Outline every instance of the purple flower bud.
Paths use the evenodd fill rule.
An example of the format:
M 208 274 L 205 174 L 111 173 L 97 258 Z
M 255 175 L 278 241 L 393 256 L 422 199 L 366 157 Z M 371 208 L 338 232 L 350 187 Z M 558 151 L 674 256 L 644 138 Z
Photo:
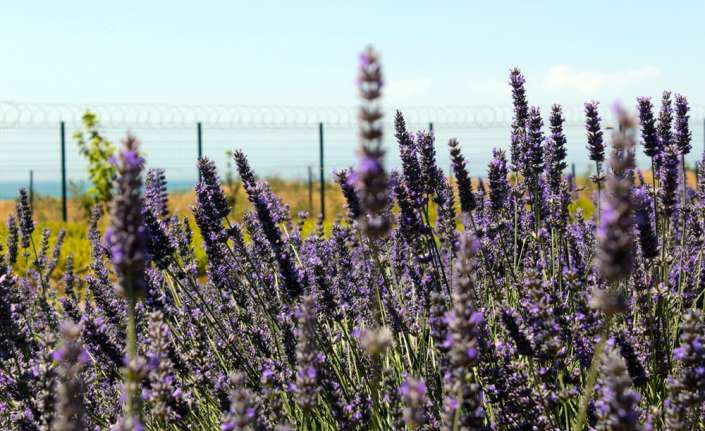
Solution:
M 118 156 L 116 164 L 117 174 L 114 184 L 115 193 L 111 205 L 111 227 L 106 234 L 106 241 L 110 249 L 112 261 L 120 281 L 119 286 L 119 292 L 128 297 L 144 297 L 146 288 L 145 277 L 146 241 L 146 232 L 142 221 L 141 196 L 142 181 L 141 174 L 143 161 L 137 154 L 138 142 L 133 136 L 129 135 L 124 142 L 124 149 Z
M 603 133 L 600 126 L 601 118 L 598 111 L 598 102 L 594 101 L 584 103 L 586 120 L 585 126 L 587 134 L 587 147 L 589 154 L 591 160 L 601 164 L 604 160 L 604 152 Z

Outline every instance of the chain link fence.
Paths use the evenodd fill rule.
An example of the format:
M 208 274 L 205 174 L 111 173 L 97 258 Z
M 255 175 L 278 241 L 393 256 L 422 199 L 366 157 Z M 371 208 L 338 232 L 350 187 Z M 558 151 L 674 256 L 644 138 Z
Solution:
M 88 109 L 97 114 L 105 136 L 117 144 L 129 131 L 140 139 L 149 167 L 164 168 L 172 191 L 192 189 L 198 177 L 196 162 L 199 152 L 215 161 L 223 176 L 228 168 L 228 152 L 237 149 L 244 151 L 259 176 L 312 182 L 331 181 L 333 171 L 356 164 L 357 122 L 355 107 L 305 107 L 198 105 L 191 106 L 135 104 L 114 105 L 23 104 L 0 101 L 0 199 L 14 199 L 19 187 L 28 187 L 32 176 L 32 190 L 38 195 L 67 198 L 74 192 L 88 187 L 86 165 L 72 136 L 81 126 L 81 116 Z M 484 176 L 492 148 L 509 148 L 512 106 L 469 106 L 465 107 L 416 107 L 402 108 L 409 130 L 434 129 L 439 165 L 449 172 L 450 162 L 446 144 L 451 137 L 459 139 L 473 177 Z M 564 106 L 565 130 L 568 141 L 568 162 L 579 175 L 591 169 L 585 147 L 582 106 Z M 704 107 L 696 104 L 691 110 L 694 150 L 687 161 L 692 165 L 699 157 L 704 140 L 703 129 Z M 395 112 L 386 112 L 385 143 L 387 150 L 386 164 L 391 169 L 400 167 L 392 122 Z M 610 127 L 611 114 L 603 107 L 604 127 Z M 641 166 L 646 167 L 646 161 L 639 151 Z M 550 111 L 546 105 L 541 111 L 545 115 Z

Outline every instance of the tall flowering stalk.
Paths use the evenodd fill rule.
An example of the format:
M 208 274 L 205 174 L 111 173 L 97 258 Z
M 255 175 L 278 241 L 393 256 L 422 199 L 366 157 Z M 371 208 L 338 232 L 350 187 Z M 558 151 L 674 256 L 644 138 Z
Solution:
M 698 162 L 696 162 L 695 170 L 696 176 L 696 195 L 698 199 L 700 208 L 705 208 L 705 151 Z M 10 222 L 8 220 L 8 226 L 10 226 Z
M 683 181 L 683 194 L 684 206 L 686 203 L 686 186 L 687 174 L 685 164 L 685 157 L 690 151 L 692 147 L 691 143 L 692 135 L 689 126 L 689 114 L 690 108 L 687 100 L 685 96 L 676 93 L 675 100 L 675 112 L 676 116 L 675 123 L 675 137 L 676 145 L 678 146 L 681 157 Z
M 271 248 L 283 279 L 284 291 L 289 299 L 293 300 L 303 293 L 303 286 L 296 270 L 293 256 L 284 240 L 279 224 L 284 217 L 276 211 L 280 208 L 279 203 L 272 193 L 267 184 L 263 182 L 256 182 L 254 174 L 245 155 L 241 150 L 236 150 L 234 154 L 235 161 L 249 199 L 253 205 L 261 229 Z M 223 209 L 219 216 L 224 217 L 230 210 Z M 222 196 L 222 189 L 217 185 L 218 196 Z M 224 195 L 219 201 L 225 201 Z
M 125 422 L 140 423 L 142 411 L 139 378 L 140 378 L 136 322 L 136 302 L 145 297 L 147 285 L 145 281 L 146 233 L 142 217 L 141 198 L 143 158 L 138 153 L 139 143 L 134 136 L 128 135 L 123 144 L 123 149 L 114 160 L 117 174 L 114 183 L 114 193 L 110 211 L 110 219 L 111 225 L 106 234 L 106 241 L 110 251 L 110 256 L 118 278 L 117 292 L 126 298 L 128 303 L 127 344 L 127 396 Z
M 359 111 L 359 133 L 360 141 L 358 166 L 356 171 L 358 192 L 362 209 L 359 224 L 362 234 L 369 239 L 376 265 L 383 276 L 385 270 L 381 268 L 379 252 L 374 242 L 387 236 L 391 228 L 391 222 L 388 207 L 390 200 L 388 178 L 383 163 L 385 151 L 382 147 L 383 133 L 383 113 L 380 105 L 383 82 L 382 70 L 378 54 L 371 46 L 361 54 L 358 75 L 359 92 L 362 102 Z M 372 290 L 372 302 L 376 323 L 380 326 L 383 322 L 383 310 L 381 289 L 375 284 Z M 379 371 L 380 367 L 376 365 L 375 370 Z
M 681 160 L 682 188 L 682 200 L 681 204 L 682 210 L 681 225 L 681 229 L 685 229 L 686 211 L 688 210 L 687 187 L 687 178 L 688 174 L 686 168 L 685 157 L 690 151 L 692 147 L 691 143 L 692 135 L 689 126 L 689 114 L 690 108 L 686 97 L 680 94 L 675 94 L 675 143 L 677 146 L 680 154 Z M 684 232 L 681 234 L 683 239 L 685 235 Z
M 421 429 L 427 422 L 426 403 L 427 405 L 427 386 L 423 380 L 408 377 L 399 389 L 405 406 L 403 413 L 403 420 L 410 429 Z
M 18 229 L 17 220 L 14 215 L 9 215 L 7 223 L 7 228 L 8 234 L 6 244 L 7 249 L 6 262 L 5 262 L 8 266 L 10 268 L 17 262 L 18 252 L 19 230 Z
M 524 150 L 524 169 L 522 173 L 524 175 L 531 198 L 531 204 L 534 211 L 534 218 L 535 228 L 538 233 L 541 222 L 541 209 L 543 199 L 541 185 L 541 175 L 544 165 L 544 135 L 542 129 L 544 124 L 538 107 L 533 106 L 529 110 L 528 117 L 526 123 L 526 138 Z
M 667 205 L 663 208 L 666 221 L 675 209 L 676 199 L 676 189 L 678 186 L 678 149 L 674 146 L 673 123 L 673 108 L 670 90 L 662 93 L 660 112 L 656 124 L 656 130 L 661 151 L 660 157 L 657 161 L 656 170 L 658 170 L 661 201 L 662 205 Z
M 85 388 L 82 375 L 91 358 L 78 340 L 81 334 L 81 328 L 72 322 L 63 322 L 60 328 L 64 343 L 53 353 L 52 357 L 57 362 L 60 382 L 57 392 L 57 400 L 55 418 L 51 429 L 58 431 L 78 431 L 87 429 L 86 411 L 84 406 Z
M 360 201 L 356 190 L 351 180 L 353 175 L 352 170 L 350 169 L 344 169 L 337 172 L 336 173 L 335 177 L 345 198 L 348 213 L 351 220 L 357 220 L 361 215 Z
M 315 343 L 316 321 L 317 310 L 314 297 L 309 295 L 303 298 L 302 304 L 298 315 L 299 325 L 297 336 L 297 349 L 296 356 L 297 368 L 295 390 L 296 388 L 296 401 L 298 406 L 303 410 L 307 412 L 313 409 L 317 401 L 319 374 L 319 354 L 317 351 Z
M 604 150 L 603 133 L 601 129 L 601 118 L 598 111 L 598 107 L 599 103 L 595 101 L 585 103 L 584 108 L 586 118 L 585 127 L 587 135 L 587 147 L 589 154 L 589 158 L 595 163 L 596 173 L 593 180 L 597 186 L 597 204 L 598 224 L 601 210 L 600 208 L 601 202 L 602 164 L 604 161 Z
M 619 120 L 619 129 L 613 136 L 610 163 L 610 175 L 607 181 L 605 197 L 601 210 L 600 224 L 597 231 L 598 248 L 597 253 L 597 265 L 599 273 L 609 287 L 605 289 L 594 288 L 591 305 L 605 314 L 599 341 L 594 351 L 592 361 L 584 388 L 575 429 L 582 429 L 586 417 L 588 404 L 592 396 L 598 368 L 609 333 L 612 316 L 625 311 L 626 298 L 620 283 L 629 277 L 634 265 L 633 246 L 633 212 L 631 199 L 632 179 L 632 172 L 635 163 L 633 129 L 636 123 L 628 113 L 617 106 L 617 113 Z
M 230 407 L 228 412 L 224 417 L 221 429 L 223 431 L 243 431 L 253 429 L 252 426 L 262 427 L 258 420 L 260 416 L 254 395 L 245 385 L 246 381 L 245 376 L 240 373 L 234 373 L 229 378 L 232 388 L 230 394 Z
M 145 200 L 149 209 L 158 217 L 163 218 L 168 216 L 168 200 L 167 183 L 164 169 L 149 169 L 145 181 Z
M 383 130 L 382 125 L 383 113 L 380 106 L 381 91 L 383 84 L 382 71 L 377 53 L 370 46 L 360 57 L 360 63 L 358 79 L 359 93 L 363 102 L 359 110 L 360 126 L 360 160 L 356 172 L 361 204 L 364 210 L 360 220 L 360 225 L 364 234 L 372 240 L 386 236 L 390 228 L 390 221 L 386 209 L 388 202 L 388 180 L 383 164 L 384 151 L 382 147 Z
M 549 148 L 544 142 L 546 157 L 546 162 L 547 180 L 554 195 L 557 195 L 559 192 L 562 175 L 567 166 L 565 159 L 567 154 L 566 146 L 567 140 L 563 130 L 565 120 L 561 106 L 555 103 L 551 108 L 551 113 L 549 118 L 550 130 L 550 139 L 552 143 Z
M 659 140 L 659 144 L 662 149 L 665 149 L 674 143 L 674 138 L 672 126 L 673 124 L 673 108 L 671 96 L 673 94 L 669 91 L 662 92 L 661 105 L 657 122 L 656 127 Z
M 670 394 L 665 404 L 666 410 L 666 425 L 668 430 L 688 430 L 695 429 L 699 417 L 702 418 L 702 407 L 705 402 L 705 323 L 702 312 L 698 310 L 689 310 L 685 314 L 681 328 L 681 345 L 672 351 L 677 364 L 676 373 L 669 377 L 668 381 Z
M 677 188 L 678 190 L 679 158 L 678 149 L 673 145 L 667 145 L 664 150 L 661 157 L 660 186 L 659 195 L 664 218 L 666 225 L 675 212 L 678 201 Z
M 511 189 L 507 177 L 508 173 L 506 156 L 504 150 L 493 149 L 493 156 L 491 160 L 488 164 L 488 177 L 490 192 L 490 200 L 492 209 L 495 214 L 498 214 L 506 208 Z
M 472 189 L 471 180 L 467 170 L 465 158 L 463 156 L 457 139 L 451 139 L 448 145 L 449 145 L 453 169 L 456 179 L 461 206 L 461 211 L 467 214 L 469 214 L 476 206 L 475 198 Z
M 26 249 L 30 247 L 31 237 L 35 227 L 33 219 L 33 212 L 30 204 L 27 190 L 22 187 L 19 191 L 20 196 L 17 203 L 17 218 L 20 230 L 22 242 L 21 243 L 23 248 Z
M 629 374 L 624 360 L 615 349 L 610 349 L 606 353 L 602 362 L 602 378 L 600 384 L 600 396 L 596 402 L 597 422 L 596 430 L 603 431 L 639 431 L 643 430 L 641 423 L 641 412 L 639 408 L 640 395 L 632 387 L 632 380 Z
M 525 135 L 526 127 L 526 123 L 529 113 L 529 109 L 526 94 L 525 85 L 526 79 L 519 69 L 515 68 L 510 70 L 509 83 L 512 89 L 512 93 L 514 112 L 512 124 L 511 158 L 512 170 L 516 172 L 520 170 L 523 166 L 522 157 L 522 152 L 524 149 L 523 141 L 520 136 Z
M 544 137 L 542 129 L 544 124 L 538 107 L 532 106 L 529 110 L 528 117 L 526 121 L 527 137 L 526 146 L 524 150 L 524 176 L 533 184 L 538 182 L 538 176 L 542 171 L 544 163 L 544 154 L 543 149 Z
M 645 185 L 634 190 L 633 197 L 635 208 L 635 223 L 638 230 L 642 256 L 647 259 L 651 259 L 657 256 L 658 252 L 658 240 L 652 218 L 653 203 L 650 195 L 646 189 Z
M 641 143 L 644 149 L 645 154 L 650 158 L 651 162 L 653 210 L 656 228 L 658 229 L 658 215 L 656 195 L 658 190 L 656 188 L 657 172 L 656 168 L 660 159 L 663 150 L 656 126 L 656 121 L 653 112 L 653 105 L 650 98 L 646 97 L 641 97 L 637 99 L 637 105 L 639 113 L 639 117 L 641 128 Z
M 633 267 L 632 242 L 633 244 L 631 188 L 632 184 L 631 173 L 635 163 L 634 152 L 634 142 L 632 136 L 628 133 L 633 125 L 632 118 L 622 111 L 618 111 L 621 131 L 613 136 L 613 150 L 610 162 L 611 173 L 606 184 L 606 193 L 602 209 L 600 224 L 597 232 L 598 244 L 598 268 L 605 281 L 609 283 L 618 282 L 628 277 Z
M 423 179 L 422 171 L 418 156 L 418 149 L 412 135 L 407 130 L 405 121 L 402 113 L 397 111 L 395 117 L 395 137 L 399 146 L 404 182 L 409 194 L 411 201 L 415 207 L 422 207 L 425 200 Z
M 455 429 L 458 425 L 465 429 L 479 430 L 484 429 L 485 413 L 481 388 L 471 379 L 471 369 L 480 363 L 484 347 L 484 317 L 482 312 L 476 309 L 475 304 L 477 300 L 474 281 L 476 266 L 475 256 L 478 252 L 479 242 L 471 233 L 465 233 L 461 238 L 458 259 L 456 263 L 456 278 L 454 285 L 452 316 L 449 327 L 449 331 L 452 342 L 450 352 L 450 378 L 446 404 L 447 418 L 445 422 L 445 429 Z

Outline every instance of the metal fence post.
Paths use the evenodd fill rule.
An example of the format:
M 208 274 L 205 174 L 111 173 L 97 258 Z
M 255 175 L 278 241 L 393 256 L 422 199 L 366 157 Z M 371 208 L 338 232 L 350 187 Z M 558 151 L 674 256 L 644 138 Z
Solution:
M 29 193 L 30 207 L 34 209 L 34 189 L 33 174 L 33 170 L 29 170 Z
M 309 212 L 312 216 L 313 210 L 313 171 L 311 166 L 308 166 L 308 194 Z
M 65 126 L 65 122 L 61 120 L 60 127 L 61 155 L 61 180 L 62 202 L 62 217 L 64 222 L 67 222 L 67 193 L 66 170 L 66 151 L 65 147 L 66 145 Z
M 199 161 L 202 157 L 202 124 L 201 122 L 197 122 L 197 156 Z M 198 173 L 198 180 L 200 183 L 201 179 L 201 173 L 199 168 Z
M 320 177 L 320 212 L 322 219 L 325 219 L 325 186 L 324 163 L 324 145 L 323 124 L 321 121 L 319 124 L 319 155 Z
M 575 187 L 576 185 L 576 167 L 575 163 L 571 163 L 571 178 L 572 186 Z

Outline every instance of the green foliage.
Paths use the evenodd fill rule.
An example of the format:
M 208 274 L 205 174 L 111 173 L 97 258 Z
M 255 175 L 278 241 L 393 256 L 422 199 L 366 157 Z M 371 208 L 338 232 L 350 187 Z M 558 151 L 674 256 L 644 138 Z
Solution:
M 90 216 L 92 210 L 96 203 L 96 199 L 93 195 L 86 192 L 86 186 L 84 181 L 69 181 L 68 185 L 69 193 L 73 200 L 81 210 L 83 218 L 88 219 Z
M 110 161 L 111 157 L 115 154 L 116 150 L 115 146 L 106 138 L 101 134 L 99 120 L 96 114 L 87 110 L 82 118 L 83 129 L 75 132 L 73 136 L 77 142 L 80 154 L 87 159 L 89 179 L 92 186 L 88 191 L 88 195 L 95 203 L 106 204 L 111 200 L 112 194 L 112 181 L 115 175 L 115 168 Z
M 236 207 L 238 193 L 240 192 L 240 187 L 241 183 L 236 181 L 234 172 L 232 164 L 233 156 L 233 151 L 226 151 L 227 160 L 225 176 L 225 184 L 226 198 L 230 207 Z

